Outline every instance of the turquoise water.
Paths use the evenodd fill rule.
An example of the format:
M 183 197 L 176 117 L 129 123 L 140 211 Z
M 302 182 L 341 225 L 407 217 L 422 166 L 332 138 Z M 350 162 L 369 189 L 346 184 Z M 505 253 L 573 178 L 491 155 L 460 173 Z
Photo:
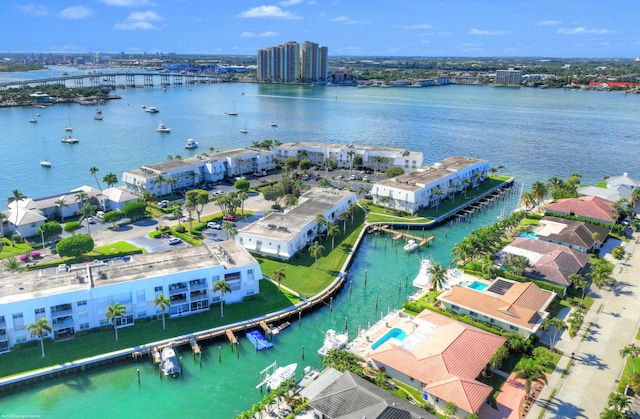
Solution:
M 385 145 L 422 151 L 428 164 L 454 154 L 486 158 L 493 166 L 504 165 L 503 171 L 529 186 L 534 181 L 581 172 L 584 182 L 596 183 L 605 175 L 615 175 L 625 171 L 639 179 L 640 150 L 636 146 L 635 133 L 640 132 L 640 95 L 548 89 L 495 89 L 477 86 L 453 86 L 423 89 L 370 89 L 242 84 L 224 84 L 168 88 L 115 90 L 123 98 L 102 105 L 104 121 L 93 121 L 94 106 L 59 105 L 40 111 L 39 124 L 28 124 L 33 108 L 1 108 L 0 196 L 7 197 L 16 187 L 29 196 L 47 195 L 84 184 L 96 185 L 87 168 L 94 166 L 100 168 L 99 177 L 111 171 L 117 174 L 145 163 L 164 161 L 168 154 L 195 155 L 182 147 L 188 137 L 200 142 L 199 154 L 211 146 L 221 149 L 250 146 L 251 142 L 268 139 Z M 513 211 L 519 190 L 508 199 L 460 226 L 445 225 L 423 233 L 436 236 L 435 242 L 409 255 L 387 238 L 375 235 L 367 236 L 348 273 L 351 281 L 335 299 L 332 312 L 328 305 L 302 318 L 273 339 L 274 348 L 257 352 L 244 336 L 240 338 L 240 358 L 225 341 L 203 343 L 203 364 L 193 360 L 187 347 L 180 348 L 185 374 L 176 380 L 161 379 L 149 361 L 129 362 L 43 382 L 15 394 L 0 396 L 0 412 L 7 415 L 38 415 L 42 417 L 153 418 L 182 415 L 228 418 L 248 409 L 261 398 L 258 372 L 276 360 L 280 366 L 298 362 L 298 378 L 304 366 L 321 367 L 321 359 L 315 352 L 322 346 L 326 329 L 347 330 L 351 337 L 406 301 L 423 257 L 449 265 L 451 247 L 474 229 L 495 222 L 498 216 Z M 59 143 L 69 119 L 80 142 L 73 147 Z M 43 141 L 54 166 L 50 171 L 39 167 Z M 173 130 L 165 136 L 154 132 L 160 119 Z M 160 113 L 152 115 L 139 108 L 142 104 L 159 107 Z M 233 119 L 224 114 L 234 103 L 239 116 Z M 137 370 L 140 369 L 141 385 L 137 385 Z M 246 122 L 249 134 L 240 133 Z M 34 75 L 11 75 L 23 79 Z M 269 127 L 271 121 L 276 121 L 279 127 Z
M 382 337 L 373 344 L 371 348 L 375 350 L 387 341 L 392 338 L 394 338 L 400 341 L 404 340 L 407 335 L 402 329 L 394 328 L 389 331 Z
M 537 239 L 537 232 L 534 231 L 530 233 L 524 233 L 520 234 L 520 237 L 533 239 Z
M 477 281 L 473 281 L 473 282 L 467 285 L 467 287 L 478 291 L 482 291 L 486 289 L 488 286 L 488 285 Z

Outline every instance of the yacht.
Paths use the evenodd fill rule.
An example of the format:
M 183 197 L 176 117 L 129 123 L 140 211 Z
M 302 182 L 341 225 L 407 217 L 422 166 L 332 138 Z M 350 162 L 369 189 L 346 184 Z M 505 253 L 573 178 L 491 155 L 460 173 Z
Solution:
M 177 356 L 173 348 L 169 347 L 165 347 L 161 353 L 161 368 L 165 376 L 171 375 L 175 376 L 181 373 L 181 367 Z
M 323 346 L 318 350 L 318 354 L 322 357 L 326 356 L 330 350 L 337 349 L 341 349 L 347 345 L 348 339 L 348 332 L 338 333 L 334 329 L 330 329 L 325 333 L 325 337 Z
M 412 252 L 416 250 L 419 246 L 417 242 L 415 240 L 411 239 L 409 239 L 407 243 L 404 246 L 404 250 L 408 252 Z
M 103 117 L 101 109 L 96 109 L 96 112 L 94 116 L 94 120 L 103 120 Z
M 269 378 L 266 384 L 267 391 L 275 390 L 283 383 L 287 380 L 295 377 L 295 371 L 297 367 L 297 363 L 293 363 L 283 367 L 277 368 L 274 372 Z
M 69 120 L 69 124 L 65 127 L 65 131 L 70 132 L 74 131 L 73 130 L 73 129 L 70 123 L 70 118 Z
M 243 133 L 248 133 L 248 131 L 246 127 L 246 118 L 245 120 L 245 125 L 243 129 L 240 129 L 240 132 Z
M 156 130 L 156 131 L 162 133 L 169 133 L 171 132 L 171 128 L 165 126 L 161 120 Z
M 71 144 L 75 144 L 79 142 L 79 140 L 70 135 L 66 135 L 61 141 L 63 143 Z
M 269 126 L 273 127 L 277 127 L 277 123 L 273 122 L 271 122 L 270 121 Z
M 52 166 L 51 160 L 50 162 L 46 151 L 46 142 L 45 144 L 43 139 L 43 143 L 45 154 L 45 158 L 39 162 L 42 167 L 51 168 Z
M 427 259 L 422 259 L 421 262 L 419 273 L 413 281 L 413 286 L 419 288 L 426 288 L 431 286 L 432 282 L 433 275 L 429 272 L 432 265 L 431 261 Z
M 198 147 L 198 142 L 192 139 L 188 139 L 187 143 L 185 145 L 185 149 L 194 149 Z
M 147 112 L 152 113 L 157 113 L 160 111 L 156 108 L 158 107 L 148 107 L 144 110 Z

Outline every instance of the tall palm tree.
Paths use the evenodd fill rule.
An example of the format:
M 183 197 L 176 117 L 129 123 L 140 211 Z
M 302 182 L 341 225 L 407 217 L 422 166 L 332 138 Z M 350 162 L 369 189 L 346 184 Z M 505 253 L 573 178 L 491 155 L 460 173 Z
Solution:
M 113 325 L 115 333 L 115 340 L 118 341 L 117 323 L 117 319 L 125 316 L 126 312 L 126 306 L 122 305 L 116 301 L 114 304 L 107 307 L 105 318 L 107 322 L 111 322 Z
M 272 272 L 271 279 L 277 281 L 278 283 L 278 289 L 280 292 L 281 285 L 281 281 L 285 279 L 286 279 L 286 273 L 284 272 L 284 268 L 280 268 L 280 269 L 275 270 Z
M 86 192 L 82 191 L 79 191 L 75 196 L 75 201 L 80 203 L 79 204 L 80 208 L 85 205 L 85 201 L 89 198 L 89 196 Z
M 429 267 L 428 272 L 432 277 L 431 284 L 431 289 L 435 291 L 439 288 L 442 289 L 443 282 L 447 279 L 446 273 L 446 269 L 440 262 L 435 262 Z
M 576 273 L 569 276 L 569 280 L 573 281 L 572 282 L 572 285 L 577 289 L 581 289 L 582 291 L 580 303 L 582 306 L 583 302 L 584 296 L 587 286 L 588 288 L 588 283 L 586 279 L 581 275 Z
M 45 357 L 44 346 L 44 338 L 45 332 L 49 333 L 52 332 L 52 327 L 48 323 L 46 317 L 42 317 L 34 323 L 27 325 L 26 329 L 29 331 L 30 337 L 32 339 L 36 337 L 40 338 L 42 357 L 43 359 Z
M 317 271 L 317 263 L 319 258 L 322 257 L 325 249 L 323 245 L 320 245 L 318 241 L 316 241 L 313 245 L 309 247 L 309 255 L 315 259 L 315 268 Z
M 636 358 L 640 355 L 640 347 L 638 347 L 634 344 L 629 344 L 619 351 L 619 353 L 622 358 L 626 358 L 629 356 Z M 632 360 L 627 360 L 627 367 L 629 371 L 630 375 L 634 375 L 636 371 L 635 372 L 635 367 L 636 363 Z
M 214 293 L 219 291 L 220 293 L 221 316 L 222 318 L 223 316 L 224 296 L 226 292 L 230 293 L 232 292 L 230 284 L 225 280 L 221 279 L 214 283 L 213 290 Z
M 173 192 L 173 188 L 177 183 L 177 179 L 172 177 L 167 179 L 166 179 L 165 183 L 169 188 L 169 192 L 171 193 Z
M 618 411 L 618 412 L 622 412 L 626 409 L 630 408 L 632 404 L 631 399 L 625 395 L 621 393 L 616 392 L 614 393 L 610 393 L 608 397 L 608 406 Z
M 109 188 L 117 184 L 118 182 L 117 176 L 114 173 L 110 172 L 104 176 L 102 180 L 105 184 L 106 183 Z
M 475 251 L 474 247 L 469 240 L 462 240 L 461 242 L 457 243 L 453 246 L 450 255 L 454 257 L 451 261 L 450 266 L 457 264 L 464 264 L 472 258 Z
M 557 318 L 545 318 L 542 322 L 540 328 L 543 330 L 547 330 L 553 328 L 553 334 L 550 340 L 550 350 L 553 351 L 557 342 L 558 331 L 561 335 L 563 331 L 567 330 L 568 326 L 562 319 L 555 317 Z
M 323 214 L 317 214 L 315 218 L 317 225 L 317 230 L 316 234 L 319 238 L 321 231 L 322 227 L 326 225 L 327 223 L 327 221 Z
M 333 251 L 334 247 L 335 236 L 341 233 L 341 230 L 339 226 L 334 224 L 332 224 L 328 226 L 327 232 L 327 236 L 332 238 L 332 249 Z
M 161 293 L 153 299 L 153 308 L 159 307 L 161 311 L 162 316 L 163 330 L 165 330 L 165 314 L 166 308 L 171 306 L 171 299 L 165 296 Z
M 548 187 L 544 183 L 540 181 L 537 181 L 533 183 L 531 187 L 531 191 L 534 195 L 537 205 L 544 201 L 548 194 Z
M 17 233 L 18 216 L 19 206 L 20 201 L 27 199 L 27 198 L 20 190 L 16 189 L 12 190 L 12 195 L 8 198 L 7 202 L 8 204 L 15 203 L 15 213 L 14 232 Z
M 61 219 L 61 222 L 64 222 L 64 218 L 62 210 L 64 207 L 68 207 L 68 206 L 65 201 L 64 197 L 55 201 L 54 204 L 58 211 L 59 211 Z
M 87 220 L 87 226 L 88 234 L 90 237 L 90 225 L 88 221 L 88 219 L 94 215 L 96 211 L 97 207 L 95 205 L 89 204 L 85 204 L 81 209 L 81 215 L 79 221 L 81 224 L 83 220 Z
M 346 231 L 346 221 L 347 221 L 349 217 L 349 213 L 348 211 L 344 211 L 340 213 L 338 217 L 338 220 L 343 222 L 343 231 L 347 232 Z
M 546 377 L 544 373 L 544 369 L 535 359 L 531 358 L 523 358 L 518 365 L 516 369 L 517 373 L 515 377 L 517 379 L 525 379 L 525 389 L 527 397 L 530 397 L 530 394 L 532 383 L 537 382 L 541 382 L 546 383 L 547 381 Z
M 91 175 L 93 175 L 98 185 L 100 190 L 102 191 L 102 188 L 100 183 L 97 177 L 97 173 L 99 170 L 97 167 L 93 166 L 89 169 Z
M 162 195 L 162 185 L 166 180 L 166 178 L 161 174 L 159 174 L 153 181 L 152 183 L 155 187 L 155 185 L 159 185 L 160 189 L 160 193 L 157 195 Z
M 351 150 L 346 153 L 349 157 L 350 173 L 351 175 L 353 168 L 353 160 L 356 153 L 354 150 Z
M 526 211 L 530 211 L 535 207 L 536 203 L 536 199 L 534 193 L 530 191 L 524 191 L 522 195 L 521 205 L 525 208 Z
M 182 209 L 179 205 L 175 205 L 177 206 L 172 207 L 172 214 L 174 218 L 178 220 L 179 224 L 180 226 L 181 224 L 181 218 L 183 217 L 183 213 Z

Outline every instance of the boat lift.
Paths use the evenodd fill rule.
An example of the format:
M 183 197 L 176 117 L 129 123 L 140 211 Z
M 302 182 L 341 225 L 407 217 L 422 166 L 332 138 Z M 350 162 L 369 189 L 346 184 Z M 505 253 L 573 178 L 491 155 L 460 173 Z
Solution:
M 256 384 L 256 389 L 258 388 L 262 389 L 262 386 L 266 384 L 274 373 L 277 367 L 277 361 L 274 361 L 273 363 L 268 366 L 260 372 L 260 382 L 257 386 Z

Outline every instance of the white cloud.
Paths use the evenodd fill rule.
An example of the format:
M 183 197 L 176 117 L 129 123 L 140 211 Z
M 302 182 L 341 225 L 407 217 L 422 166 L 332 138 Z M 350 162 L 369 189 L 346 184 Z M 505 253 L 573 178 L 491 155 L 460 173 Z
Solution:
M 348 17 L 344 16 L 339 16 L 328 20 L 331 22 L 343 22 L 351 20 Z
M 273 5 L 263 5 L 241 12 L 238 16 L 242 18 L 265 18 L 288 19 L 300 19 L 300 17 L 290 12 L 282 10 L 280 7 Z
M 92 10 L 87 7 L 83 6 L 73 6 L 68 8 L 67 8 L 58 13 L 58 17 L 66 19 L 72 19 L 76 20 L 79 19 L 83 19 L 93 14 Z
M 271 37 L 276 36 L 279 34 L 276 32 L 270 31 L 267 31 L 259 33 L 249 32 L 242 32 L 239 37 Z
M 405 30 L 413 30 L 428 29 L 432 29 L 433 27 L 432 25 L 426 24 L 416 24 L 412 25 L 396 25 L 392 27 Z
M 47 16 L 48 12 L 45 6 L 32 4 L 28 4 L 26 5 L 22 5 L 17 7 L 18 10 L 23 13 L 28 15 L 35 16 Z
M 130 14 L 127 18 L 124 23 L 118 23 L 114 25 L 114 29 L 121 30 L 152 30 L 158 28 L 152 22 L 162 21 L 162 19 L 159 15 L 152 11 L 148 11 L 144 12 L 135 12 Z
M 142 7 L 155 6 L 154 2 L 147 0 L 99 0 L 103 3 L 111 6 L 126 7 Z
M 351 19 L 346 16 L 340 16 L 333 18 L 327 20 L 330 22 L 335 22 L 342 23 L 347 25 L 360 24 L 370 24 L 373 22 L 369 21 L 360 21 L 355 19 Z
M 596 35 L 611 34 L 612 32 L 606 29 L 589 29 L 585 27 L 577 27 L 575 28 L 559 28 L 557 31 L 558 34 L 572 35 L 576 35 L 589 34 Z
M 302 0 L 284 0 L 279 3 L 281 6 L 286 7 L 302 3 L 304 1 Z
M 468 34 L 473 35 L 493 36 L 494 35 L 506 35 L 511 33 L 510 31 L 496 30 L 490 31 L 486 30 L 472 29 L 468 32 Z
M 549 26 L 562 24 L 562 21 L 556 20 L 545 20 L 537 23 L 537 25 L 542 26 Z

